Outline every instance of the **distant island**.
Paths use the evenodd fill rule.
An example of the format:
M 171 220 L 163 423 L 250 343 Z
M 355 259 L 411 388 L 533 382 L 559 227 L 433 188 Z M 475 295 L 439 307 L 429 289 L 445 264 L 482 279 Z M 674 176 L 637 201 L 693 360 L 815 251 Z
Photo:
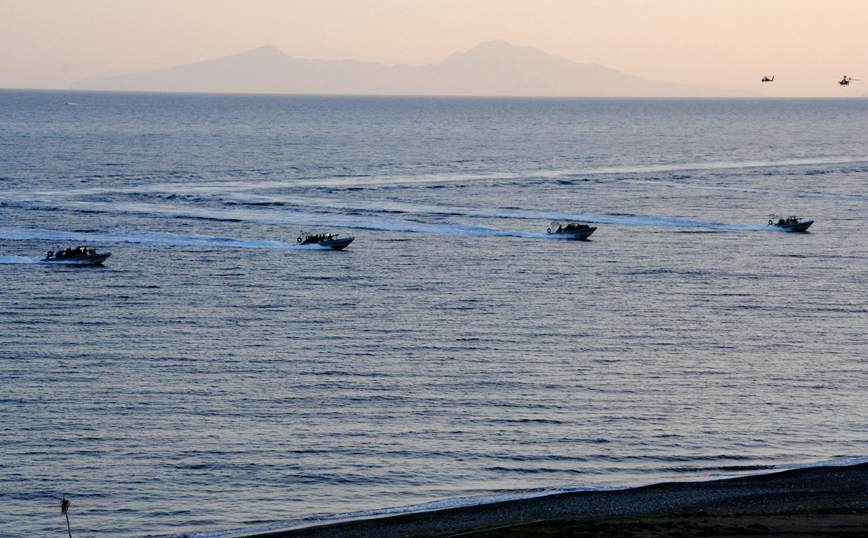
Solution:
M 726 90 L 654 81 L 628 75 L 595 63 L 583 64 L 546 53 L 535 47 L 512 45 L 503 41 L 482 43 L 466 53 L 454 53 L 440 63 L 421 66 L 398 65 L 390 67 L 375 63 L 351 60 L 331 61 L 292 58 L 271 45 L 234 55 L 156 71 L 78 81 L 70 87 L 74 90 L 152 92 L 353 95 L 463 96 L 582 97 L 760 97 L 759 93 L 747 90 Z

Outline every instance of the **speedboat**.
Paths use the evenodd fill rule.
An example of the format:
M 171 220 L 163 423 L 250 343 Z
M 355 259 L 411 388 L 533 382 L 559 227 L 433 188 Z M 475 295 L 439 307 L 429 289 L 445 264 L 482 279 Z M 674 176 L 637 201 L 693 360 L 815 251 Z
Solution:
M 589 237 L 598 228 L 595 226 L 591 226 L 587 224 L 575 222 L 562 223 L 556 222 L 552 222 L 550 227 L 547 229 L 547 233 L 559 238 L 575 240 L 584 239 Z
M 783 218 L 773 218 L 768 221 L 768 225 L 777 227 L 783 231 L 802 232 L 806 231 L 813 223 L 813 220 L 804 221 L 796 216 L 790 216 L 785 219 Z
M 81 246 L 74 249 L 70 248 L 54 252 L 48 251 L 45 257 L 39 261 L 46 263 L 58 263 L 84 265 L 101 265 L 111 254 L 110 252 L 98 253 L 95 249 L 91 249 L 84 246 Z
M 297 238 L 297 242 L 302 245 L 311 245 L 315 244 L 319 246 L 336 250 L 341 250 L 347 247 L 354 239 L 355 237 L 339 238 L 337 234 L 326 233 L 320 234 L 311 234 L 303 233 Z

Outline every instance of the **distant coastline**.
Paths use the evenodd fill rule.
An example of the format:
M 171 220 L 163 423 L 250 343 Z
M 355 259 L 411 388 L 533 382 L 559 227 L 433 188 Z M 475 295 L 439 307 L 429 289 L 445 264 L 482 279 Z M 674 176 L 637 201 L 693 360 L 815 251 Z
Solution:
M 454 53 L 440 63 L 422 66 L 397 65 L 390 67 L 375 63 L 351 60 L 331 61 L 292 58 L 273 46 L 269 45 L 235 55 L 155 71 L 79 81 L 69 89 L 98 91 L 325 95 L 567 97 L 763 97 L 760 93 L 749 90 L 726 90 L 642 79 L 595 63 L 583 64 L 546 53 L 534 47 L 512 45 L 503 41 L 485 42 L 464 53 Z

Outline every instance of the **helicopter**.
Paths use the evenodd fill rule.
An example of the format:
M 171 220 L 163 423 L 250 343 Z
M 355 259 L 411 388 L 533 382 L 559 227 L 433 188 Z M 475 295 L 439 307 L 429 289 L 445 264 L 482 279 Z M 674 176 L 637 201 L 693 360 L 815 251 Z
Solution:
M 774 80 L 774 76 L 768 77 L 770 76 L 764 76 L 761 80 L 761 82 L 765 83 L 766 82 L 773 82 Z
M 860 79 L 855 79 L 851 77 L 845 76 L 837 83 L 842 86 L 847 86 L 849 85 L 851 81 L 857 81 Z

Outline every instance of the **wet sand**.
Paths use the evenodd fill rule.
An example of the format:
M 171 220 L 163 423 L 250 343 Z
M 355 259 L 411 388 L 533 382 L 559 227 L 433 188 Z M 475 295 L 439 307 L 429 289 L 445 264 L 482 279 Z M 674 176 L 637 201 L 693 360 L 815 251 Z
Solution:
M 634 489 L 614 491 L 566 493 L 537 498 L 333 523 L 245 536 L 260 538 L 389 538 L 462 536 L 492 538 L 512 537 L 603 536 L 691 537 L 696 536 L 868 536 L 868 464 L 841 467 L 817 467 L 719 481 L 658 484 Z

